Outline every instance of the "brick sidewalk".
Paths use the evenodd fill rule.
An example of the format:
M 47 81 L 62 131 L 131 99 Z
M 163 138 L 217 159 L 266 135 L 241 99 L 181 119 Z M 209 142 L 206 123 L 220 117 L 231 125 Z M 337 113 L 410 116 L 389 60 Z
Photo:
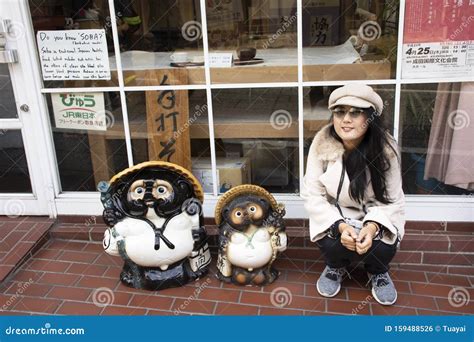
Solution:
M 365 285 L 367 278 L 363 271 L 355 270 L 352 274 L 353 279 L 345 279 L 341 292 L 334 299 L 327 299 L 320 296 L 315 289 L 315 283 L 323 267 L 322 261 L 280 259 L 274 264 L 283 273 L 274 284 L 262 288 L 240 287 L 222 283 L 215 278 L 213 268 L 207 277 L 181 288 L 169 289 L 158 292 L 130 289 L 121 284 L 118 277 L 121 269 L 121 259 L 104 254 L 101 243 L 90 241 L 74 241 L 51 239 L 42 247 L 5 282 L 0 287 L 0 308 L 6 309 L 0 314 L 31 314 L 148 315 L 196 314 L 279 315 L 320 315 L 343 314 L 386 315 L 437 315 L 474 314 L 474 300 L 458 308 L 455 301 L 452 306 L 447 298 L 451 290 L 474 299 L 474 274 L 468 271 L 466 275 L 456 275 L 434 272 L 434 267 L 416 270 L 392 268 L 391 274 L 399 293 L 396 305 L 389 307 L 382 306 L 375 302 Z M 95 303 L 112 303 L 103 308 Z

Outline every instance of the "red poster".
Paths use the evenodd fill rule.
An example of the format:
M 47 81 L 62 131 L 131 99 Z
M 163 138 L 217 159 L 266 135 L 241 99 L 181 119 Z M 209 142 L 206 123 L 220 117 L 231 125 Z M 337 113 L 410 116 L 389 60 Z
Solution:
M 402 68 L 402 78 L 408 78 L 465 77 L 474 73 L 474 0 L 407 0 L 405 11 L 404 36 Z
M 442 42 L 449 41 L 465 41 L 474 39 L 474 0 L 406 0 L 404 43 Z

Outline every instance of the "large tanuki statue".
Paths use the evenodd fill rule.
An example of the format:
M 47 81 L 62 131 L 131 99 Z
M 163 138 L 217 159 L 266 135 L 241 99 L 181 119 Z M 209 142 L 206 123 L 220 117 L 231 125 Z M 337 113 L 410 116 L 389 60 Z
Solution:
M 285 250 L 287 246 L 287 238 L 283 218 L 285 212 L 283 204 L 278 204 L 272 195 L 261 187 L 246 184 L 235 187 L 226 192 L 218 201 L 215 211 L 215 219 L 219 229 L 218 276 L 222 281 L 229 282 L 239 285 L 263 285 L 271 283 L 278 277 L 279 273 L 272 265 L 278 253 Z
M 203 224 L 202 209 L 203 193 L 201 185 L 189 171 L 175 164 L 159 161 L 152 161 L 139 164 L 124 170 L 113 177 L 109 183 L 101 182 L 98 187 L 101 192 L 101 200 L 105 208 L 103 214 L 104 221 L 110 228 L 106 230 L 103 242 L 105 251 L 110 255 L 122 257 L 124 264 L 120 277 L 122 282 L 129 287 L 157 290 L 181 286 L 200 277 L 207 272 L 211 258 L 207 243 L 207 236 Z

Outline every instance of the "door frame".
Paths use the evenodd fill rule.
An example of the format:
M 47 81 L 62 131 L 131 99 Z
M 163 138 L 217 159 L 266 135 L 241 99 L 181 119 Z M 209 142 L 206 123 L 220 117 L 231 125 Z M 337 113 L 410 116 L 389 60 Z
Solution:
M 7 37 L 7 48 L 17 50 L 18 62 L 8 64 L 18 117 L 10 119 L 0 119 L 0 129 L 21 130 L 23 142 L 31 183 L 32 193 L 0 193 L 0 215 L 5 215 L 13 217 L 25 215 L 46 215 L 55 218 L 57 214 L 54 200 L 58 192 L 53 180 L 58 175 L 54 171 L 54 163 L 52 149 L 52 138 L 44 99 L 41 93 L 41 86 L 40 73 L 36 59 L 36 50 L 31 50 L 35 45 L 28 5 L 23 1 L 8 0 L 0 2 L 1 20 L 8 19 L 16 34 Z M 30 109 L 26 112 L 19 108 L 25 103 Z

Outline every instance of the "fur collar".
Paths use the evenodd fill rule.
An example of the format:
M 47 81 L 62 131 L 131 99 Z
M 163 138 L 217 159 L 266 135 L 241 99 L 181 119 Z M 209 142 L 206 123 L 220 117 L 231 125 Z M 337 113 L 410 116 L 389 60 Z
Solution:
M 344 148 L 343 144 L 330 135 L 330 131 L 332 124 L 331 123 L 324 126 L 315 136 L 313 143 L 315 146 L 316 155 L 319 160 L 327 161 L 336 160 L 342 157 L 344 153 Z M 393 158 L 395 154 L 389 146 L 385 146 L 384 151 L 389 158 L 389 159 Z M 396 144 L 392 136 L 389 133 L 389 137 L 394 143 L 394 148 L 396 149 Z

